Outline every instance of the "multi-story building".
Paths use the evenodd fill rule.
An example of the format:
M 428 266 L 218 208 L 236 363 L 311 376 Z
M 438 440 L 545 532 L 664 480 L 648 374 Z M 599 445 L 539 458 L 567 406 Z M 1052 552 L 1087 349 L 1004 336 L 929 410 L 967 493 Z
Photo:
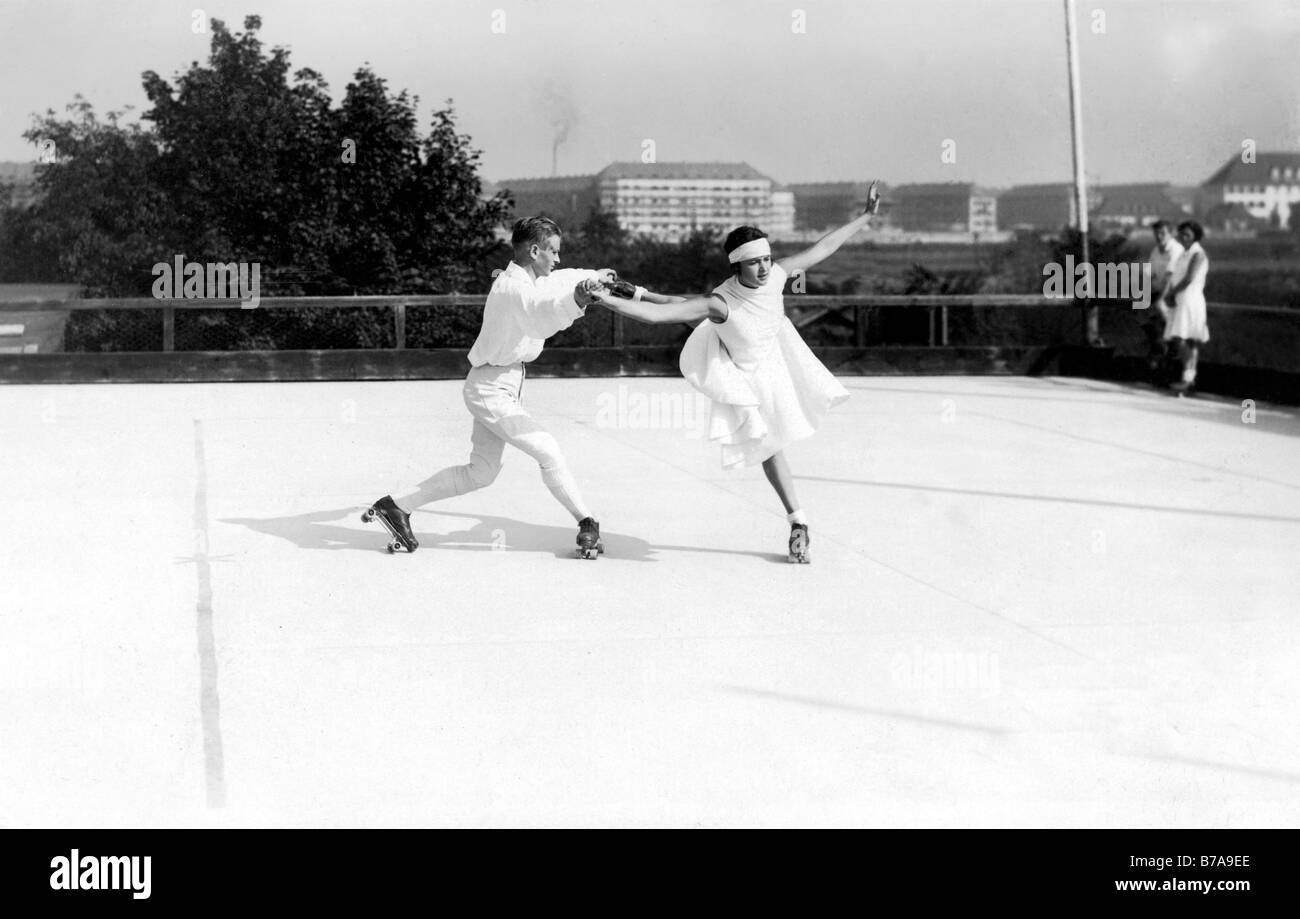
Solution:
M 777 238 L 794 232 L 796 221 L 796 200 L 793 192 L 788 186 L 774 184 L 771 196 L 771 204 L 770 213 L 766 223 L 759 226 L 771 236 Z
M 890 221 L 894 227 L 905 231 L 929 233 L 995 233 L 998 229 L 998 203 L 995 193 L 969 183 L 949 182 L 942 183 L 908 184 L 896 186 L 890 192 Z
M 829 182 L 797 184 L 789 186 L 794 198 L 796 229 L 819 231 L 828 230 L 840 226 L 862 213 L 868 196 L 869 183 L 851 182 Z M 881 219 L 874 222 L 875 226 L 884 225 L 886 209 L 882 206 L 887 202 L 882 201 Z
M 630 233 L 665 240 L 677 240 L 697 229 L 712 227 L 725 231 L 743 224 L 752 224 L 776 236 L 793 230 L 793 203 L 788 191 L 778 190 L 774 198 L 774 182 L 746 163 L 646 163 L 627 162 L 610 164 L 596 176 L 600 207 L 616 215 L 622 227 Z
M 968 231 L 973 234 L 989 234 L 998 232 L 997 195 L 992 190 L 976 187 L 972 189 L 969 201 L 969 208 Z
M 543 214 L 557 221 L 562 228 L 577 227 L 584 221 L 591 210 L 597 206 L 599 200 L 596 187 L 596 175 L 522 179 L 509 179 L 496 183 L 496 188 L 508 191 L 514 199 L 514 216 L 518 218 Z
M 893 224 L 902 230 L 925 232 L 968 232 L 971 216 L 971 199 L 974 186 L 970 183 L 949 182 L 945 183 L 911 184 L 899 185 L 892 190 L 893 208 L 891 214 Z
M 1090 222 L 1096 225 L 1099 230 L 1128 232 L 1148 226 L 1157 219 L 1166 219 L 1176 223 L 1190 215 L 1190 209 L 1174 199 L 1167 182 L 1103 186 L 1098 189 L 1101 200 L 1090 216 Z
M 1292 211 L 1300 199 L 1300 152 L 1262 152 L 1255 155 L 1253 162 L 1243 162 L 1240 155 L 1231 159 L 1202 184 L 1197 213 L 1207 213 L 1222 204 L 1241 204 L 1251 216 L 1268 221 L 1271 226 L 1284 229 L 1292 227 Z
M 1015 186 L 1001 193 L 997 199 L 998 223 L 1005 230 L 1028 230 L 1057 232 L 1063 228 L 1077 225 L 1077 212 L 1073 185 L 1069 183 L 1047 183 Z M 1100 197 L 1094 188 L 1086 190 L 1086 205 L 1090 213 L 1100 204 Z
M 1195 214 L 1197 200 L 1203 195 L 1199 186 L 1191 185 L 1181 185 L 1171 184 L 1165 188 L 1165 193 L 1178 207 L 1180 212 L 1187 214 Z
M 563 227 L 580 225 L 595 207 L 614 214 L 625 231 L 662 240 L 677 240 L 698 228 L 711 227 L 726 231 L 743 224 L 756 225 L 775 238 L 794 232 L 797 200 L 792 189 L 778 184 L 745 163 L 676 163 L 656 164 L 614 163 L 595 175 L 501 180 L 492 187 L 510 191 L 515 201 L 514 214 L 519 217 L 542 213 L 559 221 Z

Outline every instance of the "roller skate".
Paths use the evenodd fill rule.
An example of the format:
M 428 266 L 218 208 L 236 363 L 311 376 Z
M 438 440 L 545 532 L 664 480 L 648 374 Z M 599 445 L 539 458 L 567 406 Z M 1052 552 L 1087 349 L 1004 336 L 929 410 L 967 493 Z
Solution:
M 387 548 L 390 553 L 395 553 L 399 547 L 412 554 L 418 547 L 419 543 L 409 525 L 410 515 L 397 506 L 391 497 L 387 495 L 377 501 L 361 515 L 362 522 L 370 522 L 376 519 L 389 531 L 392 537 L 388 543 Z
M 794 564 L 809 564 L 811 559 L 809 550 L 810 540 L 807 525 L 797 523 L 792 525 L 789 539 L 788 562 Z
M 596 559 L 598 555 L 604 553 L 603 542 L 600 536 L 599 523 L 591 517 L 587 517 L 578 523 L 580 528 L 577 537 L 577 551 L 580 558 L 591 560 Z

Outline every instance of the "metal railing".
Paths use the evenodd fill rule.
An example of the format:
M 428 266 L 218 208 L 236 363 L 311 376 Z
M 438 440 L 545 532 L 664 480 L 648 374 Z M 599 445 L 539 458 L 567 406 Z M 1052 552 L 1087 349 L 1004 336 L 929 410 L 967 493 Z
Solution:
M 445 294 L 336 297 L 264 297 L 255 309 L 246 309 L 238 299 L 165 299 L 149 298 L 37 299 L 0 302 L 0 314 L 57 312 L 70 315 L 94 311 L 135 311 L 141 321 L 136 325 L 149 331 L 149 347 L 114 346 L 107 351 L 177 351 L 177 314 L 200 319 L 198 311 L 256 314 L 284 310 L 330 311 L 355 309 L 391 311 L 391 318 L 369 324 L 383 333 L 361 348 L 399 350 L 410 347 L 411 310 L 426 320 L 429 310 L 481 311 L 486 299 L 484 295 Z M 953 311 L 968 309 L 994 310 L 1021 309 L 1036 313 L 1072 307 L 1081 321 L 1083 302 L 1038 295 L 983 294 L 978 295 L 786 294 L 787 313 L 802 332 L 815 335 L 819 326 L 836 322 L 840 325 L 835 343 L 862 349 L 881 343 L 879 335 L 868 336 L 877 310 L 926 311 L 925 324 L 909 321 L 906 344 L 940 348 L 953 346 Z M 1246 366 L 1270 366 L 1289 371 L 1300 371 L 1300 311 L 1285 307 L 1213 303 L 1210 307 L 1212 336 L 1216 325 L 1252 324 L 1244 338 L 1256 337 L 1261 348 L 1272 350 L 1266 361 L 1238 357 L 1236 363 Z M 1141 340 L 1137 332 L 1145 315 L 1124 302 L 1103 302 L 1103 334 L 1109 340 Z M 606 313 L 607 326 L 593 327 L 579 347 L 630 347 L 647 343 L 641 335 L 628 336 L 629 323 L 620 315 Z M 1025 320 L 982 325 L 966 321 L 958 327 L 960 347 L 1007 344 L 1001 334 Z M 1057 315 L 1065 322 L 1037 324 L 1046 340 L 1028 341 L 1020 334 L 1018 344 L 1074 344 L 1080 327 L 1069 313 Z M 469 347 L 463 340 L 477 332 L 477 316 L 467 311 L 462 317 L 459 342 L 415 346 L 420 347 Z M 199 337 L 187 333 L 185 351 L 234 349 L 193 347 Z M 973 332 L 983 330 L 997 341 L 972 341 Z M 305 348 L 329 347 L 312 342 L 308 331 Z M 157 313 L 156 323 L 148 314 Z
M 139 310 L 159 312 L 163 352 L 176 351 L 176 318 L 178 310 L 244 310 L 248 312 L 285 309 L 391 309 L 393 349 L 407 348 L 408 309 L 440 307 L 483 308 L 486 295 L 397 295 L 342 297 L 264 297 L 253 311 L 234 299 L 199 299 L 119 298 L 60 300 L 48 299 L 0 303 L 0 313 L 55 311 L 90 311 Z M 937 347 L 949 345 L 949 310 L 964 307 L 1060 307 L 1077 305 L 1071 300 L 1033 295 L 833 295 L 787 294 L 786 309 L 800 311 L 794 323 L 803 330 L 833 314 L 852 309 L 854 330 L 853 345 L 866 348 L 868 310 L 879 308 L 925 309 L 928 314 L 928 346 Z M 626 337 L 624 316 L 613 314 L 609 347 L 624 347 Z

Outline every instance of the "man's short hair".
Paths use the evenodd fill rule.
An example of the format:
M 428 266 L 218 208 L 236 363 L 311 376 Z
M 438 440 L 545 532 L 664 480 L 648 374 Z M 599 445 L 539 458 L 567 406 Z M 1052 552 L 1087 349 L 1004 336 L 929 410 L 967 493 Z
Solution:
M 534 244 L 544 245 L 551 236 L 562 236 L 561 231 L 558 225 L 550 218 L 543 216 L 534 216 L 517 220 L 513 226 L 512 235 L 512 247 L 516 250 L 528 247 Z
M 1184 228 L 1190 231 L 1195 242 L 1200 242 L 1205 234 L 1203 228 L 1197 221 L 1184 221 L 1177 226 L 1180 233 Z
M 1172 227 L 1169 221 L 1164 219 L 1158 219 L 1151 223 L 1149 227 L 1153 232 L 1162 228 L 1172 231 Z

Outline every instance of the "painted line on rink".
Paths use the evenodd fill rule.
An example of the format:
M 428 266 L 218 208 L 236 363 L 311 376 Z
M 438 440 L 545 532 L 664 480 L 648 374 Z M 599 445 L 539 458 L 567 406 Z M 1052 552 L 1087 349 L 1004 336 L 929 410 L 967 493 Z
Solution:
M 225 801 L 224 765 L 220 718 L 220 706 L 213 620 L 211 565 L 208 543 L 207 474 L 202 420 L 194 419 L 196 478 L 194 514 L 195 548 L 194 559 L 197 579 L 197 609 L 196 626 L 200 684 L 200 703 L 205 771 L 206 802 L 210 808 L 223 808 Z

